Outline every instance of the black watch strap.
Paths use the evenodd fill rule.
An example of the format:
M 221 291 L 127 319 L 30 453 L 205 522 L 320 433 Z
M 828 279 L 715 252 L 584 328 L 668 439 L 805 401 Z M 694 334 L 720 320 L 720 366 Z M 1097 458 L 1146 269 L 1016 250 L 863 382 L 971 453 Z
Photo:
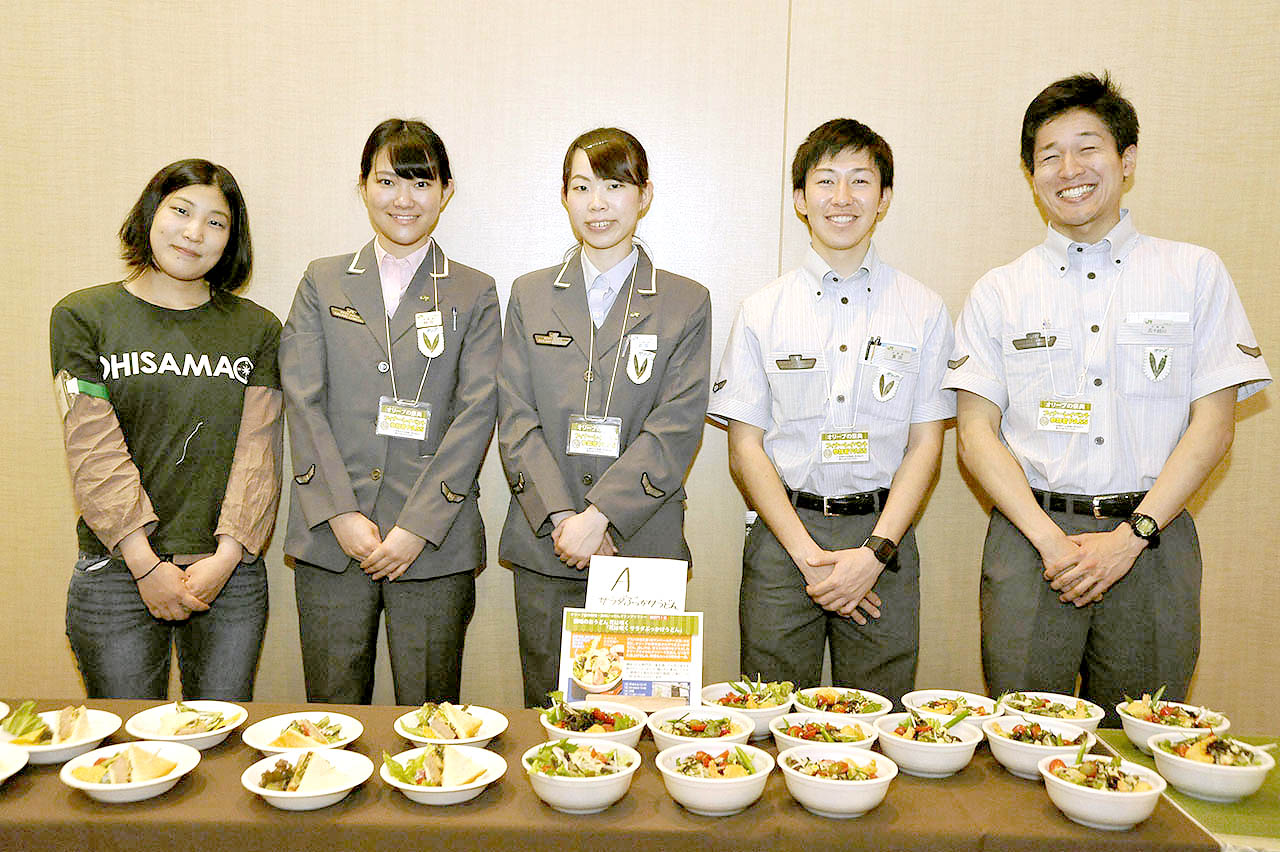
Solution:
M 895 559 L 897 552 L 897 544 L 886 538 L 872 535 L 867 537 L 862 546 L 871 549 L 876 559 L 892 571 L 896 571 L 899 567 Z
M 1135 512 L 1126 521 L 1131 527 L 1135 535 L 1147 541 L 1149 549 L 1154 549 L 1158 547 L 1160 538 L 1160 529 L 1158 523 L 1151 516 Z

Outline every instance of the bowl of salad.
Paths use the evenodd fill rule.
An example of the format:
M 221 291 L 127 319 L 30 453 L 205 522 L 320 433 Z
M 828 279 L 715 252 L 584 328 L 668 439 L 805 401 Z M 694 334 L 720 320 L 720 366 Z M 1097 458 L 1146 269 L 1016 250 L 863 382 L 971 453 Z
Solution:
M 1275 759 L 1265 750 L 1206 730 L 1202 732 L 1168 732 L 1151 735 L 1148 742 L 1158 772 L 1175 788 L 1193 797 L 1213 802 L 1229 803 L 1254 794 L 1261 786 L 1270 770 L 1275 766 Z
M 909 711 L 879 717 L 874 724 L 880 731 L 879 742 L 880 748 L 903 772 L 920 777 L 933 778 L 947 777 L 963 769 L 971 760 L 977 745 L 982 741 L 982 734 L 974 725 L 964 723 L 963 711 L 946 721 Z
M 1091 732 L 1095 731 L 1106 714 L 1103 708 L 1086 700 L 1059 693 L 1035 691 L 1005 693 L 999 703 L 1006 714 L 1019 715 L 1031 722 L 1053 719 L 1061 720 Z
M 1069 757 L 1078 753 L 1080 745 L 1084 744 L 1087 752 L 1096 742 L 1095 734 L 1064 721 L 1045 719 L 1038 721 L 1028 721 L 1018 716 L 988 718 L 981 723 L 993 757 L 1013 775 L 1030 780 L 1040 780 L 1038 765 L 1041 758 L 1047 756 Z
M 355 718 L 344 714 L 325 711 L 304 711 L 277 715 L 257 722 L 245 728 L 241 735 L 244 743 L 265 755 L 269 755 L 320 749 L 342 749 L 359 738 L 363 732 L 363 725 Z
M 877 806 L 884 799 L 890 783 L 898 773 L 898 766 L 887 757 L 866 750 L 839 745 L 811 743 L 786 749 L 779 753 L 777 760 L 789 792 L 807 810 L 818 815 L 836 819 L 858 817 Z
M 641 762 L 640 754 L 633 748 L 613 742 L 574 738 L 567 738 L 538 744 L 524 752 L 521 761 L 534 792 L 547 804 L 558 811 L 571 814 L 588 814 L 600 812 L 621 799 L 626 793 Z
M 947 720 L 963 709 L 969 710 L 968 722 L 980 727 L 985 720 L 1004 713 L 1003 706 L 998 706 L 996 700 L 982 695 L 951 689 L 925 689 L 906 693 L 900 700 L 906 710 L 915 710 L 925 716 L 930 716 Z
M 709 741 L 721 741 L 725 743 L 746 743 L 754 730 L 754 722 L 744 714 L 724 707 L 703 705 L 665 708 L 649 715 L 647 725 L 654 738 L 656 747 L 661 751 L 674 745 L 685 743 L 705 743 Z
M 776 747 L 780 750 L 808 744 L 836 744 L 868 749 L 875 743 L 880 731 L 871 723 L 854 719 L 832 722 L 828 715 L 816 713 L 791 713 L 774 718 L 769 725 Z
M 110 712 L 86 707 L 82 705 L 69 705 L 59 710 L 35 712 L 36 701 L 27 700 L 6 716 L 0 729 L 0 741 L 27 750 L 29 763 L 33 765 L 62 763 L 98 747 L 104 739 L 117 731 L 122 723 L 120 717 Z
M 727 816 L 741 812 L 756 801 L 762 794 L 769 774 L 773 769 L 775 761 L 769 753 L 755 746 L 720 741 L 704 743 L 682 743 L 662 750 L 655 760 L 669 795 L 688 810 L 702 816 Z
M 126 731 L 136 738 L 162 741 L 181 742 L 199 750 L 207 749 L 222 742 L 237 727 L 248 718 L 244 708 L 234 703 L 212 700 L 191 700 L 158 705 L 139 712 L 130 717 L 125 724 Z
M 755 740 L 767 738 L 770 734 L 769 724 L 772 719 L 787 712 L 790 708 L 794 697 L 794 685 L 791 681 L 765 682 L 758 677 L 754 681 L 744 676 L 742 680 L 711 684 L 702 688 L 701 697 L 703 705 L 715 707 L 726 707 L 737 711 L 754 721 L 754 730 L 749 739 Z
M 892 700 L 868 691 L 839 687 L 812 687 L 799 690 L 795 697 L 796 710 L 802 712 L 818 712 L 828 715 L 834 723 L 856 719 L 870 722 L 890 712 L 893 704 Z
M 363 754 L 343 749 L 331 749 L 284 752 L 270 755 L 254 763 L 241 774 L 241 785 L 277 809 L 293 811 L 316 810 L 336 803 L 344 798 L 357 786 L 364 783 L 373 773 L 373 762 Z
M 1122 759 L 1118 755 L 1113 758 L 1094 756 L 1073 759 L 1047 756 L 1039 760 L 1038 767 L 1050 799 L 1069 819 L 1089 827 L 1107 830 L 1126 830 L 1149 817 L 1153 811 L 1160 795 L 1167 787 L 1165 780 L 1154 771 Z
M 507 763 L 501 755 L 482 747 L 462 745 L 441 745 L 435 744 L 411 749 L 392 756 L 383 751 L 380 775 L 385 783 L 400 790 L 406 797 L 415 802 L 437 806 L 457 804 L 478 797 L 487 786 L 501 778 L 507 770 Z
M 635 748 L 648 720 L 647 714 L 628 705 L 601 701 L 586 701 L 564 702 L 562 692 L 550 692 L 551 706 L 540 713 L 540 721 L 550 739 L 571 736 L 578 739 L 597 740 L 614 742 Z
M 574 659 L 572 670 L 572 677 L 575 683 L 587 693 L 600 693 L 612 691 L 621 683 L 625 646 L 619 642 L 608 646 L 603 645 L 598 638 L 593 638 Z
M 157 796 L 174 787 L 182 777 L 194 769 L 200 763 L 200 752 L 188 744 L 156 741 L 143 741 L 106 746 L 77 756 L 62 766 L 59 777 L 64 784 L 83 791 L 91 798 L 104 803 L 137 802 Z
M 1219 735 L 1229 730 L 1230 722 L 1224 715 L 1205 708 L 1178 702 L 1161 700 L 1162 687 L 1153 695 L 1144 693 L 1140 699 L 1128 699 L 1115 706 L 1126 735 L 1134 745 L 1146 754 L 1152 754 L 1148 741 L 1153 734 L 1170 732 L 1175 733 L 1199 733 L 1210 731 Z

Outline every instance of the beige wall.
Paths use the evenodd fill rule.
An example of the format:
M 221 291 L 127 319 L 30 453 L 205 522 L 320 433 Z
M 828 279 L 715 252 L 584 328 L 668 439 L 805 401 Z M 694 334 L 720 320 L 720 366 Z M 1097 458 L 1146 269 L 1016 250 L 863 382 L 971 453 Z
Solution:
M 46 321 L 53 302 L 70 290 L 119 276 L 114 230 L 148 177 L 164 162 L 203 155 L 231 167 L 249 198 L 258 269 L 247 294 L 284 317 L 301 270 L 311 257 L 353 250 L 369 237 L 354 187 L 360 145 L 374 123 L 392 113 L 425 117 L 447 141 L 459 188 L 436 234 L 451 256 L 496 275 L 503 298 L 516 274 L 552 263 L 572 239 L 558 199 L 559 162 L 570 138 L 605 122 L 631 128 L 649 150 L 657 197 L 640 231 L 663 266 L 705 282 L 714 295 L 716 360 L 740 298 L 798 260 L 807 236 L 791 210 L 785 171 L 795 144 L 817 123 L 836 114 L 859 116 L 894 145 L 898 171 L 893 207 L 877 235 L 884 256 L 942 293 L 954 315 L 975 278 L 1041 239 L 1043 227 L 1017 163 L 1017 130 L 1024 103 L 1050 80 L 1076 70 L 1110 68 L 1137 106 L 1144 123 L 1138 174 L 1127 200 L 1144 231 L 1211 246 L 1226 259 L 1265 351 L 1280 339 L 1280 300 L 1269 286 L 1280 263 L 1277 229 L 1280 6 L 1243 1 L 1172 5 L 1156 20 L 1143 2 L 1078 3 L 1042 14 L 1021 3 L 977 2 L 953 17 L 954 4 L 740 0 L 734 4 L 636 1 L 617 22 L 601 20 L 597 3 L 458 2 L 365 4 L 228 2 L 210 10 L 144 0 L 126 6 L 21 0 L 8 6 L 1 47 L 0 249 L 9 321 L 0 341 L 1 535 L 5 545 L 0 694 L 75 695 L 82 690 L 61 630 L 65 583 L 74 554 L 73 512 L 48 378 Z M 1277 729 L 1280 686 L 1273 663 L 1280 586 L 1274 578 L 1277 425 L 1267 391 L 1242 405 L 1233 453 L 1194 502 L 1205 554 L 1204 646 L 1193 697 L 1228 711 L 1242 730 Z M 984 512 L 958 470 L 950 433 L 942 473 L 920 531 L 926 564 L 920 684 L 980 687 L 976 591 Z M 727 475 L 723 432 L 710 427 L 689 479 L 689 536 L 697 568 L 688 600 L 708 617 L 707 679 L 736 673 L 736 595 L 743 506 Z M 463 675 L 465 698 L 511 705 L 519 700 L 510 575 L 496 565 L 483 575 Z M 279 536 L 270 554 L 273 608 L 257 693 L 263 699 L 297 700 L 303 696 L 290 571 L 280 563 Z M 493 453 L 481 474 L 492 555 L 507 497 Z M 391 701 L 384 665 L 377 698 Z

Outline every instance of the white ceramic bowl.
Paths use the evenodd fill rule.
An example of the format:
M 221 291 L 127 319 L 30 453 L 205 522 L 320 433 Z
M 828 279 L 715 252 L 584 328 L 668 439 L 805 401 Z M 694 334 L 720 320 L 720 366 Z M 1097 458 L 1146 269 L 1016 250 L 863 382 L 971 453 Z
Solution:
M 1120 717 L 1125 734 L 1134 746 L 1147 755 L 1152 755 L 1149 739 L 1154 735 L 1162 733 L 1179 733 L 1187 736 L 1211 731 L 1220 736 L 1230 728 L 1230 721 L 1225 715 L 1211 711 L 1213 715 L 1218 717 L 1221 721 L 1210 728 L 1188 728 L 1151 722 L 1130 715 L 1121 709 L 1122 704 L 1117 704 L 1116 710 Z M 1180 707 L 1190 711 L 1199 710 L 1199 706 L 1174 702 L 1160 702 Z
M 502 778 L 508 767 L 504 757 L 482 747 L 459 745 L 449 745 L 444 747 L 461 750 L 470 759 L 486 768 L 480 777 L 466 785 L 432 787 L 407 784 L 392 777 L 384 764 L 380 767 L 380 776 L 385 783 L 400 790 L 406 797 L 415 802 L 432 805 L 451 805 L 468 801 L 480 795 L 488 785 Z M 416 758 L 426 750 L 425 746 L 408 750 L 392 756 L 401 764 Z
M 1079 745 L 1049 746 L 1019 742 L 993 732 L 991 727 L 998 725 L 1007 732 L 1019 724 L 1037 724 L 1043 729 L 1073 739 L 1084 733 L 1087 752 L 1097 742 L 1094 733 L 1063 721 L 1044 718 L 1031 723 L 1017 716 L 1009 717 L 992 717 L 983 722 L 982 726 L 993 757 L 1011 773 L 1018 777 L 1030 780 L 1040 780 L 1038 765 L 1040 759 L 1045 756 L 1057 756 L 1068 762 L 1079 752 Z
M 1241 746 L 1251 752 L 1261 763 L 1253 766 L 1229 766 L 1203 763 L 1163 751 L 1156 746 L 1160 741 L 1179 741 L 1196 735 L 1180 728 L 1181 733 L 1162 733 L 1152 735 L 1148 741 L 1148 748 L 1155 760 L 1157 772 L 1171 785 L 1190 796 L 1212 802 L 1230 803 L 1254 794 L 1261 787 L 1267 775 L 1275 765 L 1275 759 L 1267 752 L 1242 742 Z
M 752 709 L 718 704 L 718 699 L 734 691 L 727 682 L 706 685 L 701 691 L 702 704 L 715 708 L 731 709 L 754 721 L 754 729 L 750 737 L 752 741 L 766 738 L 770 735 L 769 721 L 789 711 L 794 699 L 794 692 L 789 695 L 786 701 L 775 707 Z
M 927 743 L 906 739 L 892 733 L 899 723 L 910 718 L 909 713 L 895 713 L 876 719 L 874 723 L 880 732 L 879 743 L 881 751 L 893 760 L 903 772 L 920 777 L 933 778 L 947 777 L 963 769 L 971 760 L 977 745 L 982 741 L 982 734 L 977 728 L 962 721 L 952 726 L 948 731 L 960 740 L 954 743 Z
M 744 743 L 736 744 L 721 739 L 699 743 L 682 743 L 662 750 L 655 759 L 669 795 L 689 811 L 704 816 L 727 816 L 741 812 L 756 801 L 762 794 L 769 775 L 775 764 L 774 758 L 766 751 Z M 702 750 L 714 755 L 735 747 L 747 754 L 756 769 L 753 774 L 739 778 L 719 779 L 690 777 L 676 771 L 676 761 Z
M 660 751 L 675 745 L 685 743 L 696 743 L 711 744 L 704 749 L 709 751 L 718 744 L 731 743 L 746 743 L 754 730 L 754 722 L 743 713 L 718 706 L 712 707 L 703 705 L 665 708 L 649 715 L 647 725 L 654 739 L 656 747 Z M 661 729 L 662 724 L 683 717 L 692 720 L 729 718 L 737 732 L 733 734 L 716 738 L 683 736 L 668 732 Z
M 29 754 L 27 750 L 19 746 L 15 746 L 8 743 L 0 743 L 0 784 L 26 766 L 29 759 Z
M 963 721 L 980 728 L 986 720 L 1004 714 L 1003 706 L 997 706 L 995 700 L 986 696 L 954 689 L 925 689 L 911 692 L 902 696 L 901 703 L 906 708 L 915 710 L 923 716 L 945 720 L 954 715 L 926 709 L 922 706 L 931 701 L 943 699 L 963 698 L 970 709 L 970 713 Z M 974 712 L 978 707 L 986 712 L 982 714 Z
M 83 791 L 91 798 L 104 803 L 121 803 L 141 801 L 160 795 L 175 786 L 180 779 L 200 763 L 200 753 L 195 747 L 182 743 L 159 741 L 144 741 L 112 745 L 87 752 L 72 759 L 63 765 L 59 774 L 60 780 L 66 785 Z M 76 778 L 72 773 L 76 767 L 93 765 L 99 759 L 113 755 L 133 745 L 139 747 L 162 758 L 175 762 L 176 766 L 165 776 L 145 781 L 122 783 L 91 783 Z
M 416 722 L 417 709 L 398 717 L 393 725 L 395 732 L 408 740 L 419 744 L 466 745 L 485 747 L 494 738 L 505 731 L 509 724 L 507 717 L 498 711 L 477 705 L 467 705 L 467 712 L 481 720 L 481 727 L 473 737 L 454 739 L 442 739 L 411 732 L 405 727 Z
M 898 766 L 887 757 L 862 749 L 836 744 L 810 744 L 785 749 L 778 754 L 777 764 L 782 771 L 787 788 L 793 797 L 810 812 L 829 818 L 848 818 L 861 816 L 879 804 L 884 799 L 891 781 L 898 773 Z M 789 765 L 790 758 L 826 759 L 843 760 L 862 766 L 875 762 L 877 773 L 876 779 L 861 781 L 846 781 L 814 777 L 803 774 Z
M 272 754 L 254 763 L 242 773 L 241 784 L 248 791 L 257 795 L 276 808 L 291 811 L 303 811 L 314 810 L 332 805 L 346 797 L 352 789 L 366 781 L 373 773 L 373 764 L 367 757 L 359 753 L 337 748 L 315 750 L 344 777 L 340 783 L 325 789 L 294 792 L 270 790 L 262 788 L 259 783 L 263 773 L 272 768 L 282 759 L 293 765 L 306 750 L 295 750 L 285 753 Z
M 1161 793 L 1166 789 L 1166 781 L 1154 771 L 1127 761 L 1121 761 L 1121 770 L 1140 777 L 1151 785 L 1152 790 L 1137 792 L 1115 792 L 1090 788 L 1064 781 L 1048 770 L 1048 764 L 1057 758 L 1047 755 L 1036 764 L 1050 799 L 1071 820 L 1089 827 L 1108 830 L 1126 830 L 1149 817 L 1153 811 Z
M 542 710 L 538 716 L 549 740 L 564 738 L 584 739 L 618 743 L 635 749 L 648 721 L 648 715 L 639 709 L 624 704 L 600 701 L 574 701 L 568 703 L 569 708 L 577 710 L 597 708 L 605 712 L 625 714 L 636 721 L 632 727 L 612 732 L 591 733 L 570 731 L 557 727 L 547 720 L 548 709 Z
M 5 719 L 8 715 L 10 709 L 6 702 L 0 701 L 0 720 Z
M 609 692 L 619 685 L 623 679 L 621 669 L 617 677 L 605 683 L 599 684 L 590 684 L 580 680 L 577 676 L 572 674 L 573 666 L 570 666 L 570 673 L 572 681 L 585 692 L 591 694 L 595 694 Z M 615 654 L 611 648 L 609 656 L 616 656 L 620 663 L 622 659 L 621 654 Z
M 248 718 L 244 708 L 234 703 L 212 700 L 193 700 L 181 702 L 186 706 L 199 711 L 224 713 L 224 723 L 222 727 L 209 732 L 178 735 L 165 735 L 158 732 L 158 725 L 163 718 L 174 712 L 177 703 L 170 703 L 149 708 L 133 715 L 125 723 L 125 730 L 134 737 L 157 741 L 180 742 L 199 750 L 204 750 L 220 743 L 236 728 Z
M 805 713 L 791 713 L 776 717 L 768 724 L 778 751 L 799 746 L 815 744 L 848 746 L 863 749 L 870 749 L 879 736 L 879 730 L 872 722 L 856 719 L 851 719 L 833 722 L 829 714 L 809 712 Z M 846 725 L 856 726 L 866 735 L 862 740 L 846 743 L 828 743 L 824 741 L 807 740 L 787 734 L 784 730 L 794 724 L 804 724 L 808 722 L 824 723 L 842 727 Z
M 85 715 L 89 732 L 86 736 L 73 740 L 56 744 L 38 745 L 16 744 L 28 752 L 28 761 L 33 765 L 62 763 L 99 746 L 104 739 L 117 731 L 121 725 L 121 718 L 112 712 L 88 708 Z M 37 714 L 49 726 L 55 725 L 59 710 L 41 712 Z M 12 740 L 13 736 L 0 730 L 0 741 L 7 742 Z
M 625 769 L 611 775 L 583 778 L 544 775 L 531 769 L 528 760 L 548 743 L 542 743 L 525 751 L 521 759 L 521 764 L 536 795 L 555 810 L 571 814 L 590 814 L 602 811 L 621 799 L 626 793 L 641 762 L 641 756 L 634 748 L 616 743 L 566 737 L 570 743 L 595 749 L 601 752 L 615 751 L 620 758 L 629 762 Z
M 871 722 L 878 718 L 887 714 L 892 710 L 893 704 L 891 699 L 865 690 L 842 687 L 811 687 L 796 691 L 794 702 L 796 712 L 815 713 L 820 713 L 826 716 L 834 723 L 838 723 L 843 720 L 856 719 Z M 817 709 L 806 703 L 817 691 L 835 688 L 839 693 L 856 692 L 860 693 L 866 698 L 881 705 L 878 710 L 862 713 L 834 713 Z
M 1091 702 L 1071 696 L 1052 692 L 1022 691 L 1021 694 L 1031 697 L 1046 699 L 1072 706 L 1078 701 L 1083 701 L 1090 713 L 1089 717 L 1081 718 L 1064 718 L 1037 714 L 1015 709 L 1002 701 L 1003 712 L 1007 715 L 1021 716 L 1029 721 L 1040 722 L 1047 720 L 1065 721 L 1070 724 L 1088 731 L 1094 732 L 1105 715 L 1103 708 Z
M 330 711 L 305 711 L 278 715 L 259 721 L 248 727 L 242 732 L 242 738 L 245 743 L 265 755 L 292 753 L 299 753 L 310 750 L 327 750 L 342 749 L 359 738 L 363 731 L 363 724 L 353 717 L 343 714 Z M 317 723 L 326 717 L 332 723 L 340 724 L 340 739 L 325 746 L 317 746 L 298 748 L 287 748 L 270 745 L 294 719 L 305 718 Z

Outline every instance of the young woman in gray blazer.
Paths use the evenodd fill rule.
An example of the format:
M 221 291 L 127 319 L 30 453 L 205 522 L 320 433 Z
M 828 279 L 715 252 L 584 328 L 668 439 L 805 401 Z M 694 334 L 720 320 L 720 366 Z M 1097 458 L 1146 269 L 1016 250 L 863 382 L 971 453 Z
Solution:
M 458 701 L 464 633 L 475 606 L 474 577 L 484 560 L 485 547 L 476 480 L 494 427 L 501 321 L 493 278 L 450 259 L 430 234 L 454 190 L 447 154 L 439 137 L 422 122 L 389 118 L 373 130 L 362 152 L 359 189 L 376 237 L 357 252 L 313 261 L 302 278 L 282 337 L 280 357 L 294 472 L 285 552 L 293 558 L 305 679 L 309 701 L 368 703 L 371 699 L 379 613 L 384 613 L 397 704 L 420 704 L 429 699 Z
M 557 681 L 562 609 L 585 604 L 586 570 L 593 553 L 690 559 L 683 533 L 685 476 L 700 442 L 708 397 L 711 304 L 707 290 L 692 280 L 656 269 L 647 253 L 633 243 L 636 227 L 653 197 L 645 151 L 632 134 L 610 127 L 582 133 L 570 146 L 564 161 L 562 199 L 579 245 L 563 263 L 522 276 L 512 284 L 499 377 L 499 449 L 512 496 L 500 541 L 500 559 L 514 569 L 515 599 L 526 705 L 541 705 Z

